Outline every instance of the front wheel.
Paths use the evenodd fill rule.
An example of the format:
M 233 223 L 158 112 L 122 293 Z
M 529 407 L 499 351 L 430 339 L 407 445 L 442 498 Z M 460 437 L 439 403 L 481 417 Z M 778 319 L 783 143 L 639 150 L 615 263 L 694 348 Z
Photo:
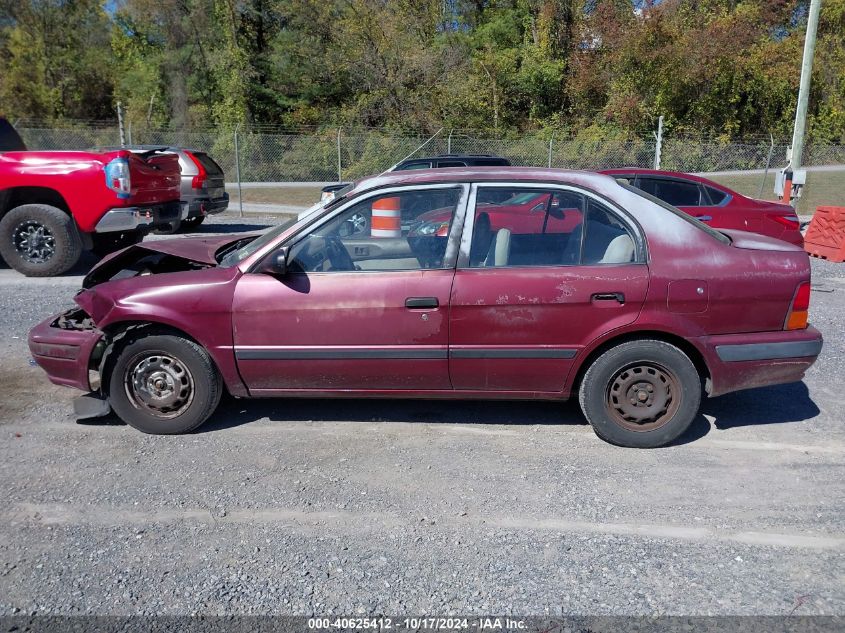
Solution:
M 701 380 L 696 368 L 688 356 L 674 345 L 658 340 L 637 340 L 624 343 L 610 349 L 597 358 L 587 370 L 580 385 L 579 400 L 583 413 L 599 437 L 613 444 L 637 448 L 654 448 L 668 444 L 687 430 L 698 411 L 701 399 Z
M 110 405 L 118 417 L 131 426 L 145 433 L 158 434 L 177 434 L 190 432 L 200 426 L 217 408 L 222 394 L 222 380 L 208 353 L 194 342 L 178 336 L 168 335 L 151 335 L 132 340 L 120 350 L 116 359 L 106 371 L 108 382 L 106 389 Z

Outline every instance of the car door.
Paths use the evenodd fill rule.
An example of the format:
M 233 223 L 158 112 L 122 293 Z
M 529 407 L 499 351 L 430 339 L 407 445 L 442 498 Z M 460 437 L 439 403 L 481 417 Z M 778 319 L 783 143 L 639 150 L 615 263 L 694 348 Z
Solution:
M 351 201 L 288 242 L 288 272 L 281 276 L 249 271 L 238 281 L 233 302 L 233 326 L 236 358 L 241 376 L 253 395 L 302 390 L 450 390 L 447 359 L 449 298 L 457 254 L 460 226 L 468 195 L 468 186 L 432 185 L 394 188 Z M 429 207 L 445 208 L 457 234 L 444 236 L 412 234 L 401 226 L 402 204 L 412 200 L 419 213 L 433 210 L 423 203 L 428 198 Z M 367 217 L 366 230 L 356 233 L 348 221 L 358 213 Z
M 561 392 L 566 376 L 584 346 L 603 333 L 636 320 L 644 301 L 649 279 L 642 240 L 631 221 L 623 213 L 585 191 L 570 187 L 499 184 L 475 186 L 471 194 L 458 265 L 451 293 L 449 365 L 451 381 L 455 390 L 508 391 L 525 395 Z M 555 229 L 525 233 L 526 224 L 515 221 L 512 227 L 502 226 L 486 234 L 485 205 L 475 205 L 475 199 L 490 199 L 487 187 L 510 188 L 514 195 L 530 190 L 555 196 L 558 203 L 549 206 L 549 213 L 560 213 Z

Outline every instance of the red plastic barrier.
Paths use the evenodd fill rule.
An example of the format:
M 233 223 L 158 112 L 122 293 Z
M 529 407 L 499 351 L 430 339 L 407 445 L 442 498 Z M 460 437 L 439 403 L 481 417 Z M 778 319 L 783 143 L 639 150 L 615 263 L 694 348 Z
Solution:
M 804 248 L 809 255 L 835 262 L 845 262 L 845 207 L 822 206 L 817 209 L 807 230 L 804 240 Z

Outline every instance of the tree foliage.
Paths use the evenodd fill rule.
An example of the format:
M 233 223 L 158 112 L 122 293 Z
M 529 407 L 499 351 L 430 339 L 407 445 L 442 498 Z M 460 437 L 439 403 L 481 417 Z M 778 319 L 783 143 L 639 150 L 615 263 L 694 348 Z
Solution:
M 653 128 L 659 115 L 677 132 L 733 137 L 772 132 L 782 138 L 789 134 L 794 116 L 808 6 L 808 0 L 117 0 L 0 0 L 0 110 L 11 116 L 50 120 L 113 118 L 115 101 L 122 101 L 132 122 L 161 127 L 274 125 L 285 126 L 374 126 L 399 130 L 472 129 L 500 135 L 548 130 L 589 132 L 596 135 L 642 133 Z M 809 123 L 812 140 L 845 142 L 845 0 L 824 0 L 815 61 Z

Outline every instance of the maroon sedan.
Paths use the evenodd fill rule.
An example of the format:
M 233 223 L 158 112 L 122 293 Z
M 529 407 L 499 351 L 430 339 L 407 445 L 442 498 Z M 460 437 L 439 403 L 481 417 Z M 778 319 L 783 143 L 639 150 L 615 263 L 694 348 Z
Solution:
M 148 433 L 186 433 L 213 415 L 224 389 L 236 397 L 387 397 L 535 399 L 562 400 L 575 396 L 599 437 L 624 446 L 655 447 L 672 441 L 685 431 L 696 416 L 702 396 L 800 380 L 821 351 L 822 335 L 807 324 L 810 272 L 808 257 L 800 248 L 775 239 L 738 231 L 717 231 L 611 177 L 592 173 L 526 168 L 459 168 L 388 174 L 362 181 L 324 208 L 259 235 L 172 239 L 132 246 L 102 261 L 85 279 L 74 309 L 46 320 L 30 332 L 31 353 L 53 382 L 95 392 L 76 400 L 81 417 L 114 412 L 131 426 Z M 545 204 L 522 205 L 527 219 L 512 211 L 514 198 L 535 196 Z M 448 231 L 422 228 L 446 211 Z M 364 230 L 350 231 L 348 219 L 358 214 L 368 217 Z M 511 208 L 488 223 L 497 200 Z
M 750 198 L 705 178 L 685 173 L 635 168 L 607 169 L 601 172 L 623 180 L 653 196 L 678 208 L 714 228 L 744 230 L 774 237 L 803 247 L 803 237 L 800 231 L 800 222 L 793 207 L 786 204 Z

